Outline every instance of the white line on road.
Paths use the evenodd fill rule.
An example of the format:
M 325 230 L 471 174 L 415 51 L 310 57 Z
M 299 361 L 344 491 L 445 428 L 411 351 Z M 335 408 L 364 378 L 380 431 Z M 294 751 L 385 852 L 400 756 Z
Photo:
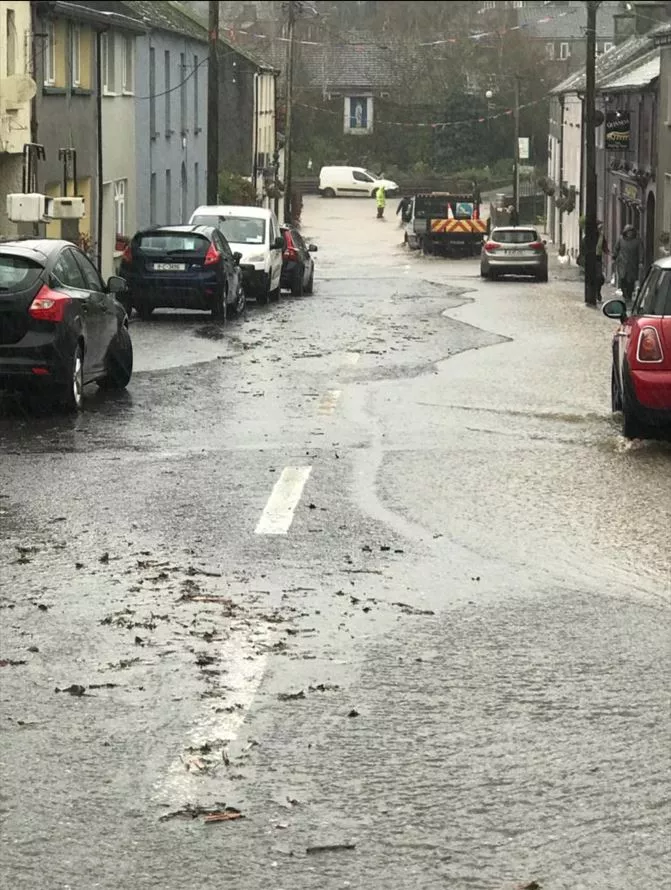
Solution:
M 354 352 L 349 352 L 345 354 L 345 363 L 352 365 L 356 365 L 359 361 L 360 357 L 360 353 Z
M 262 514 L 256 529 L 256 534 L 277 535 L 282 535 L 287 533 L 292 523 L 295 510 L 300 500 L 304 487 L 308 480 L 312 467 L 285 467 L 275 485 Z
M 320 401 L 318 409 L 320 414 L 330 415 L 334 413 L 336 407 L 341 395 L 341 390 L 331 390 L 326 392 Z

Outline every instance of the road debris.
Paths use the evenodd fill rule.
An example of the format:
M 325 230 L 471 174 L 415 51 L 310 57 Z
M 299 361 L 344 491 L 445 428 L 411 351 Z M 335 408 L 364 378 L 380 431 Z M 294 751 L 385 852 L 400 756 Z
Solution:
M 24 660 L 0 659 L 0 667 L 13 666 L 18 666 L 25 665 L 27 662 Z
M 214 822 L 231 821 L 246 818 L 238 809 L 220 803 L 216 803 L 211 807 L 203 807 L 198 805 L 188 804 L 184 807 L 178 810 L 162 815 L 159 819 L 160 822 L 169 821 L 176 818 L 182 818 L 195 819 L 203 816 L 204 822 Z
M 406 614 L 413 615 L 425 615 L 432 616 L 436 614 L 433 610 L 426 609 L 420 609 L 403 602 L 393 602 L 392 605 L 397 607 Z
M 73 684 L 66 688 L 60 688 L 56 687 L 55 692 L 58 693 L 68 693 L 73 696 L 78 697 L 85 695 L 86 687 L 82 685 L 77 684 Z
M 361 715 L 359 713 L 356 709 L 351 709 L 349 713 L 347 714 L 348 718 L 355 718 Z
M 301 690 L 294 693 L 279 693 L 277 697 L 281 701 L 288 701 L 304 699 L 306 698 L 305 690 Z
M 341 844 L 318 845 L 307 847 L 306 852 L 307 855 L 313 855 L 330 852 L 351 851 L 356 849 L 356 843 L 339 843 Z

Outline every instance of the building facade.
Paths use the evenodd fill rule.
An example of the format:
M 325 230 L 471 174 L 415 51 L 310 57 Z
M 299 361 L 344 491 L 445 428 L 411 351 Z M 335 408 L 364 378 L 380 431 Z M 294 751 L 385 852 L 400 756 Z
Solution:
M 658 102 L 657 141 L 657 151 L 656 226 L 657 236 L 655 248 L 657 256 L 667 255 L 671 245 L 671 25 L 656 32 L 655 43 L 660 53 L 660 68 Z
M 36 90 L 32 68 L 31 40 L 32 36 L 30 3 L 1 0 L 0 5 L 0 235 L 13 235 L 16 231 L 15 225 L 9 221 L 6 215 L 6 195 L 22 191 L 23 167 L 23 145 L 31 140 L 31 100 Z

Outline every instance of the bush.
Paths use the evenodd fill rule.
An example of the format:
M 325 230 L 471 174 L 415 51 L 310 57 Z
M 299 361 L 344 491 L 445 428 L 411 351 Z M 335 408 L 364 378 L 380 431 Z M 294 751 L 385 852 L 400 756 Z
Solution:
M 218 194 L 219 202 L 223 204 L 227 204 L 247 206 L 254 206 L 258 203 L 254 186 L 250 180 L 237 174 L 225 170 L 220 172 L 218 184 Z

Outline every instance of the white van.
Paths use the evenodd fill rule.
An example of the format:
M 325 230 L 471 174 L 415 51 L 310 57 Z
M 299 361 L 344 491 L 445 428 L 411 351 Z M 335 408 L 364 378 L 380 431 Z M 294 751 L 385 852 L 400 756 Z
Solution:
M 321 168 L 319 180 L 319 193 L 326 198 L 332 198 L 338 196 L 367 196 L 374 197 L 377 190 L 380 186 L 384 186 L 388 195 L 398 194 L 399 187 L 395 182 L 382 178 L 361 167 L 332 166 Z
M 266 303 L 271 299 L 279 299 L 284 241 L 275 213 L 265 207 L 221 205 L 217 206 L 201 206 L 196 209 L 189 220 L 190 224 L 207 225 L 215 227 L 224 234 L 233 252 L 239 252 L 242 256 L 240 263 L 247 295 L 255 297 L 258 302 Z

